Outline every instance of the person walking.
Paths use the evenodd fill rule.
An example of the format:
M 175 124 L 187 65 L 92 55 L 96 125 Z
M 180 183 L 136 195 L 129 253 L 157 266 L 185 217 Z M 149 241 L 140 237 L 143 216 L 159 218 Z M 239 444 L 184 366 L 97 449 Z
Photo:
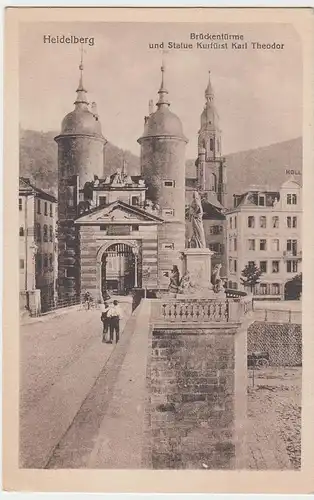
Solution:
M 110 308 L 107 302 L 104 302 L 106 303 L 100 305 L 101 315 L 101 321 L 103 325 L 102 336 L 102 342 L 106 342 L 106 336 L 108 332 L 109 326 L 109 322 L 108 313 Z
M 109 309 L 107 315 L 109 319 L 110 333 L 110 339 L 109 343 L 113 342 L 114 333 L 115 331 L 116 338 L 116 342 L 117 344 L 119 340 L 120 328 L 120 321 L 122 318 L 122 313 L 117 300 L 113 300 L 113 304 Z

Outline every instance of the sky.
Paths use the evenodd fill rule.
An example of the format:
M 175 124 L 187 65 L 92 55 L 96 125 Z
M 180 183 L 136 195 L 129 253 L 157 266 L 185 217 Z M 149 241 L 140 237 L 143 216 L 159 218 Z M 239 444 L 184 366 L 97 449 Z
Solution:
M 149 48 L 149 44 L 174 42 L 179 43 L 194 43 L 193 49 L 170 49 L 164 55 L 166 71 L 165 79 L 172 111 L 181 119 L 184 132 L 189 140 L 186 153 L 188 159 L 197 155 L 197 134 L 200 124 L 200 117 L 205 101 L 204 94 L 210 69 L 222 134 L 222 146 L 224 155 L 291 139 L 302 135 L 302 57 L 299 37 L 291 25 L 280 24 L 156 23 L 23 23 L 20 27 L 20 124 L 23 128 L 41 131 L 59 131 L 63 117 L 72 110 L 79 78 L 80 44 L 43 43 L 44 35 L 94 37 L 95 45 L 84 44 L 84 85 L 87 89 L 90 102 L 96 101 L 104 136 L 115 145 L 139 155 L 140 147 L 137 141 L 143 131 L 144 117 L 148 112 L 148 101 L 152 99 L 157 102 L 161 77 L 160 68 L 163 55 L 160 48 Z M 242 34 L 248 45 L 248 49 L 233 49 L 229 40 L 227 49 L 206 49 L 196 48 L 196 41 L 190 39 L 190 33 L 233 34 Z M 250 45 L 253 41 L 285 44 L 282 50 L 253 50 Z

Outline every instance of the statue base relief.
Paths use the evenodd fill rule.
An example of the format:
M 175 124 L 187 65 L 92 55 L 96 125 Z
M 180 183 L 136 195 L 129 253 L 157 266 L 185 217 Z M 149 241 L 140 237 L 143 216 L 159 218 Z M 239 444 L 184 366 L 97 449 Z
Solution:
M 211 257 L 214 253 L 207 248 L 187 248 L 182 252 L 183 264 L 182 274 L 183 276 L 188 272 L 190 276 L 191 286 L 188 292 L 194 296 L 204 297 L 211 297 L 215 296 L 211 282 L 211 275 L 212 271 L 211 266 Z

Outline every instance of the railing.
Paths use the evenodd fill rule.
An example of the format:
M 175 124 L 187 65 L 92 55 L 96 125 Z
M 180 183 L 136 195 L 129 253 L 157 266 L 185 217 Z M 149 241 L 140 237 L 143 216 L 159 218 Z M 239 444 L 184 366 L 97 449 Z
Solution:
M 47 303 L 42 304 L 42 311 L 34 313 L 30 310 L 30 317 L 38 317 L 43 316 L 52 312 L 55 311 L 75 306 L 80 306 L 80 308 L 88 310 L 91 309 L 98 309 L 99 305 L 96 301 L 92 300 L 88 302 L 83 299 L 79 297 L 73 297 L 73 298 L 53 300 Z
M 252 296 L 226 299 L 214 298 L 207 299 L 197 298 L 188 299 L 184 298 L 155 299 L 152 301 L 153 315 L 153 319 L 155 323 L 167 325 L 168 324 L 193 324 L 197 327 L 197 324 L 238 322 L 242 320 L 244 316 L 252 312 Z
M 283 251 L 283 255 L 284 259 L 302 259 L 302 251 L 296 251 L 290 250 L 292 251 Z
M 162 303 L 161 308 L 161 313 L 162 319 L 166 321 L 193 322 L 224 321 L 228 321 L 229 315 L 229 305 L 227 301 L 192 300 L 185 303 L 181 301 Z
M 279 323 L 302 324 L 302 312 L 300 311 L 287 310 L 263 309 L 254 309 L 254 320 L 256 321 L 272 323 Z

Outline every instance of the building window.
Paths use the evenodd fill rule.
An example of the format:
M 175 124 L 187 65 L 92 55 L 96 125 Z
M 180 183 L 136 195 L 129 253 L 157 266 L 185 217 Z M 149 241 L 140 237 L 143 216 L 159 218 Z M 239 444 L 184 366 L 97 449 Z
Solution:
M 139 225 L 132 225 L 131 228 L 132 231 L 139 231 Z
M 248 261 L 248 266 L 255 266 L 255 261 Z
M 273 239 L 272 242 L 272 250 L 275 251 L 279 251 L 279 239 Z
M 288 262 L 287 260 L 287 272 L 289 273 L 294 272 L 298 272 L 298 262 L 293 260 L 289 260 Z
M 37 242 L 41 242 L 41 227 L 39 223 L 36 223 L 36 238 Z
M 162 249 L 165 250 L 174 250 L 174 243 L 163 243 L 162 245 Z
M 48 214 L 48 206 L 47 202 L 44 202 L 44 215 L 47 216 Z
M 260 216 L 260 228 L 266 228 L 266 216 Z
M 43 240 L 44 242 L 48 242 L 48 227 L 45 223 L 43 227 Z
M 267 239 L 261 239 L 260 242 L 260 250 L 265 251 L 267 249 L 266 240 Z
M 237 272 L 237 260 L 234 260 L 234 272 Z
M 260 269 L 262 273 L 267 273 L 267 261 L 260 261 Z
M 24 259 L 19 259 L 19 265 L 20 269 L 24 269 Z
M 210 138 L 210 151 L 214 151 L 214 139 L 212 138 Z
M 287 204 L 292 205 L 290 204 L 296 205 L 297 203 L 297 195 L 295 194 L 287 194 Z
M 49 226 L 49 239 L 51 243 L 53 240 L 53 227 L 51 226 Z
M 235 216 L 234 219 L 234 226 L 236 230 L 237 227 L 237 216 Z
M 167 187 L 175 187 L 175 181 L 173 180 L 164 180 L 164 186 Z
M 237 238 L 234 238 L 233 243 L 234 241 L 234 251 L 237 251 Z
M 292 255 L 296 256 L 297 254 L 297 240 L 293 240 L 289 239 L 288 241 L 287 239 L 287 251 L 288 253 L 292 253 Z
M 48 255 L 46 254 L 44 254 L 44 262 L 43 260 L 44 264 L 44 268 L 48 268 Z
M 231 230 L 233 227 L 233 219 L 231 216 L 229 220 L 229 226 Z
M 255 239 L 249 239 L 248 242 L 248 250 L 253 251 L 255 251 Z
M 258 205 L 261 206 L 265 206 L 265 195 L 260 195 L 258 199 Z
M 279 268 L 280 264 L 279 261 L 272 261 L 272 273 L 279 273 Z
M 19 229 L 19 236 L 24 236 L 24 229 L 22 225 Z
M 279 217 L 277 216 L 273 216 L 272 219 L 272 227 L 275 228 L 279 228 Z
M 232 267 L 233 260 L 231 259 L 229 259 L 229 271 L 232 272 L 233 270 L 233 265 Z
M 275 295 L 279 295 L 280 293 L 280 287 L 278 283 L 273 283 L 272 286 L 272 294 Z
M 53 206 L 51 202 L 50 205 L 50 217 L 53 217 Z
M 51 270 L 53 266 L 53 256 L 51 252 L 49 255 L 49 266 Z
M 287 227 L 289 228 L 296 227 L 296 217 L 294 217 L 288 216 L 287 219 Z
M 169 208 L 164 209 L 162 211 L 162 215 L 166 217 L 170 216 L 174 216 L 174 210 Z
M 105 196 L 99 196 L 99 206 L 105 206 L 107 203 L 107 197 Z
M 108 229 L 108 225 L 102 224 L 99 226 L 101 231 L 107 231 Z
M 295 215 L 292 219 L 292 226 L 293 228 L 297 228 L 297 218 Z
M 37 213 L 40 214 L 41 214 L 41 200 L 39 199 L 37 199 Z
M 23 206 L 22 199 L 23 198 L 19 198 L 19 211 L 22 211 Z
M 217 253 L 222 254 L 223 252 L 223 245 L 219 243 L 210 243 L 209 245 L 209 249 L 214 252 Z
M 222 229 L 223 229 L 221 225 L 212 225 L 214 226 L 210 226 L 210 234 L 217 235 L 221 233 L 222 233 Z
M 255 220 L 254 216 L 248 216 L 248 227 L 250 228 L 254 228 L 255 226 Z

